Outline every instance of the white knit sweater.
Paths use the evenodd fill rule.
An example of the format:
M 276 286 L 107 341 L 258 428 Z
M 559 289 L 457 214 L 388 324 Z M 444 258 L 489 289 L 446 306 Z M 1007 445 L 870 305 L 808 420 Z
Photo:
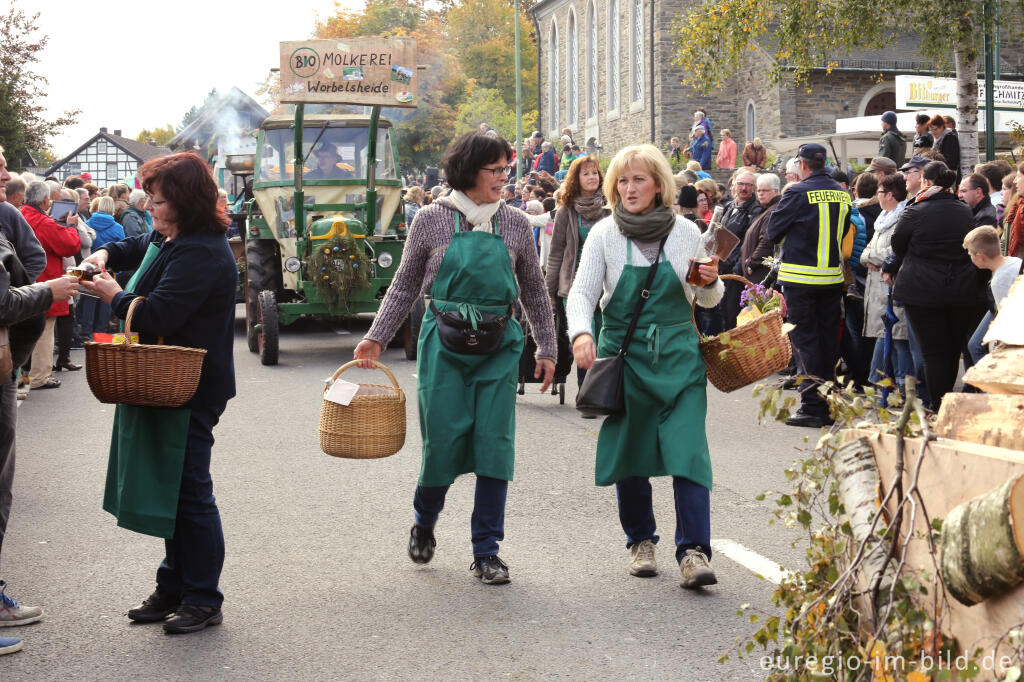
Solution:
M 627 240 L 614 221 L 614 216 L 608 216 L 594 225 L 584 245 L 580 264 L 567 300 L 566 307 L 570 340 L 584 333 L 593 334 L 592 325 L 594 311 L 599 302 L 602 310 L 609 304 L 626 263 Z M 695 295 L 698 305 L 707 308 L 716 306 L 724 294 L 724 284 L 720 278 L 707 287 L 695 287 L 685 282 L 690 258 L 696 256 L 700 245 L 700 232 L 696 224 L 678 215 L 675 226 L 665 243 L 661 268 L 670 263 L 682 283 L 687 300 L 692 306 Z M 631 262 L 639 267 L 651 264 L 634 242 Z

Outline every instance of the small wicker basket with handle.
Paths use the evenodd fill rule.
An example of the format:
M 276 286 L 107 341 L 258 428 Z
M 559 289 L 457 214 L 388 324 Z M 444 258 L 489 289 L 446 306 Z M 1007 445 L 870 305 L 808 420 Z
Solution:
M 347 406 L 323 398 L 319 426 L 320 448 L 330 456 L 354 459 L 367 459 L 388 457 L 401 449 L 405 441 L 406 429 L 405 395 L 392 372 L 383 363 L 375 362 L 376 367 L 384 372 L 391 381 L 391 386 L 376 384 L 359 384 L 359 390 Z M 342 365 L 333 375 L 333 380 L 337 380 L 343 372 L 359 364 L 355 360 Z M 324 397 L 330 388 L 325 386 Z
M 727 332 L 727 342 L 719 335 L 700 341 L 700 349 L 705 362 L 709 381 L 722 392 L 730 392 L 766 378 L 787 366 L 792 356 L 790 340 L 782 330 L 783 310 L 776 309 Z M 740 276 L 727 274 L 720 277 L 750 285 L 749 281 Z
M 87 383 L 99 402 L 154 407 L 179 407 L 192 398 L 198 386 L 206 349 L 164 345 L 162 336 L 158 341 L 159 345 L 131 343 L 131 328 L 134 311 L 145 297 L 139 296 L 131 301 L 126 319 L 123 343 L 85 342 Z

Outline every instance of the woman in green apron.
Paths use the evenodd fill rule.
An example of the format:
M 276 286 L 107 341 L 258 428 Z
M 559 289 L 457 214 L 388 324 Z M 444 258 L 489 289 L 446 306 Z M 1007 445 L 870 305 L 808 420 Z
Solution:
M 597 443 L 596 484 L 616 485 L 620 520 L 630 552 L 629 572 L 644 577 L 658 574 L 653 550 L 658 542 L 649 476 L 672 476 L 676 511 L 676 557 L 683 587 L 699 587 L 717 582 L 710 568 L 710 492 L 712 476 L 705 426 L 707 408 L 705 367 L 698 346 L 699 337 L 692 321 L 692 306 L 712 307 L 720 301 L 724 290 L 714 263 L 700 266 L 700 285 L 686 283 L 690 259 L 698 253 L 700 232 L 695 224 L 673 213 L 674 180 L 663 154 L 650 144 L 624 148 L 610 163 L 603 192 L 614 213 L 594 226 L 584 246 L 581 261 L 567 301 L 568 324 L 577 365 L 587 370 L 597 357 L 609 357 L 618 353 L 653 263 L 659 262 L 625 358 L 624 384 L 625 410 L 604 420 Z M 592 318 L 599 303 L 604 320 L 596 346 L 591 330 Z
M 421 471 L 413 502 L 415 521 L 410 533 L 408 552 L 414 563 L 429 563 L 435 550 L 434 529 L 449 487 L 460 474 L 476 474 L 476 493 L 471 523 L 474 575 L 487 585 L 509 582 L 508 566 L 498 557 L 499 542 L 503 539 L 507 485 L 513 476 L 515 413 L 518 364 L 524 343 L 520 324 L 508 314 L 519 297 L 532 326 L 538 346 L 536 377 L 543 377 L 540 392 L 545 392 L 553 379 L 556 350 L 553 315 L 538 262 L 531 229 L 523 211 L 506 206 L 499 196 L 507 177 L 512 150 L 502 138 L 490 134 L 468 133 L 452 142 L 441 163 L 453 192 L 418 211 L 409 231 L 401 263 L 372 326 L 353 354 L 368 369 L 403 323 L 415 299 L 426 293 L 431 299 L 419 333 L 417 364 L 419 420 L 423 446 Z M 453 343 L 447 335 L 449 313 L 466 323 L 478 344 L 494 343 L 487 354 L 476 354 L 472 345 Z M 508 316 L 505 328 L 482 331 L 494 317 Z
M 145 163 L 139 171 L 154 220 L 154 232 L 107 244 L 85 259 L 103 270 L 136 270 L 124 291 L 106 272 L 85 285 L 123 319 L 135 297 L 145 296 L 132 313 L 132 332 L 138 332 L 140 343 L 153 344 L 162 336 L 165 344 L 206 349 L 198 387 L 192 399 L 180 408 L 155 408 L 120 405 L 116 406 L 103 507 L 117 518 L 118 526 L 165 539 L 165 556 L 156 572 L 156 591 L 127 614 L 135 622 L 161 622 L 169 634 L 194 632 L 222 621 L 219 579 L 224 559 L 224 538 L 210 474 L 213 429 L 235 391 L 233 357 L 235 296 L 237 268 L 225 235 L 229 220 L 217 205 L 217 187 L 206 164 L 193 153 L 163 156 Z
M 611 213 L 605 206 L 605 199 L 600 190 L 603 177 L 597 157 L 591 156 L 581 156 L 573 161 L 563 182 L 559 208 L 556 214 L 551 245 L 545 269 L 545 278 L 550 298 L 560 306 L 561 310 L 556 310 L 556 315 L 564 315 L 565 300 L 575 277 L 583 246 L 593 226 L 600 220 Z M 601 315 L 599 309 L 594 316 L 594 336 L 599 332 L 601 325 Z M 587 370 L 578 367 L 578 384 L 582 385 Z

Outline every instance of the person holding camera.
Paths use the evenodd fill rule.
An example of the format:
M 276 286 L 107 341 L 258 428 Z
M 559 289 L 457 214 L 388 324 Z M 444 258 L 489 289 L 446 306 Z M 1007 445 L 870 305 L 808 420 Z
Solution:
M 26 190 L 26 202 L 22 209 L 22 214 L 34 231 L 46 254 L 46 266 L 37 281 L 44 282 L 64 276 L 63 258 L 76 255 L 81 246 L 77 225 L 77 215 L 69 214 L 63 222 L 59 223 L 49 215 L 52 202 L 50 198 L 50 188 L 45 182 L 37 181 L 29 184 Z M 58 317 L 69 314 L 69 307 L 66 300 L 53 302 L 46 314 L 45 327 L 32 352 L 29 379 L 29 389 L 58 388 L 62 383 L 52 376 L 55 322 Z

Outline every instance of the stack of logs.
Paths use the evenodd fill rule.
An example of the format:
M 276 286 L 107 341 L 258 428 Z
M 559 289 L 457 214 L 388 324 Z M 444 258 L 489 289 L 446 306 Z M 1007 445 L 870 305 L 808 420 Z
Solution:
M 1020 276 L 1002 305 L 984 340 L 989 343 L 990 353 L 964 374 L 964 381 L 986 393 L 950 393 L 944 397 L 935 427 L 935 434 L 946 439 L 1024 451 L 1024 278 Z M 949 591 L 961 603 L 971 605 L 1007 591 L 1024 580 L 1024 479 L 1024 475 L 1010 478 L 1003 485 L 959 505 L 946 516 L 942 531 L 941 573 Z

